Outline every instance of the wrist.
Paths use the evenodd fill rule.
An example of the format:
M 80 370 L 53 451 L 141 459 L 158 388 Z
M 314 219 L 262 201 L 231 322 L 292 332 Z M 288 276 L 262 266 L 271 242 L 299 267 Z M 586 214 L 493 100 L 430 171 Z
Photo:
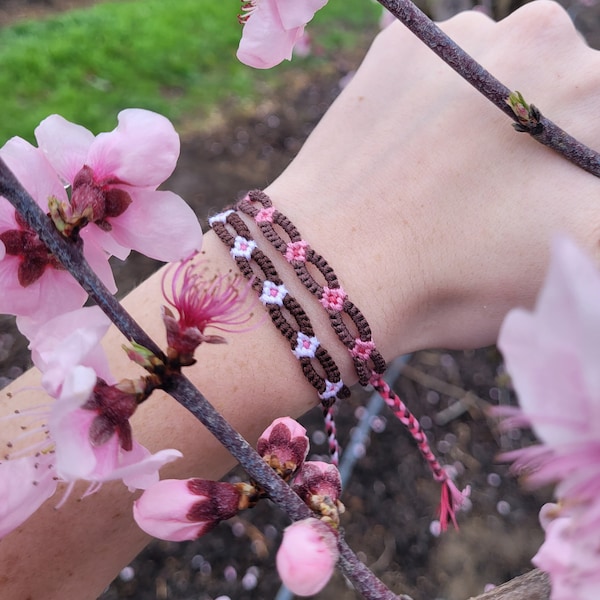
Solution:
M 360 191 L 350 196 L 332 186 L 318 192 L 294 185 L 282 184 L 281 178 L 265 190 L 272 199 L 274 205 L 290 219 L 313 249 L 324 257 L 334 270 L 349 298 L 362 312 L 371 326 L 375 343 L 387 361 L 413 350 L 431 346 L 428 312 L 433 304 L 420 256 L 420 243 L 404 219 L 397 214 L 390 217 L 394 210 L 387 210 L 385 215 L 378 214 L 374 206 L 375 200 L 366 193 L 361 206 Z M 320 332 L 331 329 L 328 320 L 315 298 L 300 286 L 293 288 L 308 308 L 315 304 L 315 320 Z M 275 257 L 279 265 L 286 262 L 280 257 Z M 340 342 L 333 336 L 331 346 Z M 389 227 L 390 218 L 398 225 Z

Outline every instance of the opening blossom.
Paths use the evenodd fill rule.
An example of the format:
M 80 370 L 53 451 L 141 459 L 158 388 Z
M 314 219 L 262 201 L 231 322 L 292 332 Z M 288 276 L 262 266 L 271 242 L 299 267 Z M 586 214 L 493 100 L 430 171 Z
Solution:
M 242 36 L 237 53 L 238 59 L 243 63 L 256 68 L 266 69 L 274 66 L 286 59 L 290 61 L 294 46 L 303 40 L 305 25 L 313 18 L 314 14 L 324 6 L 328 0 L 242 0 L 242 9 L 244 13 L 239 19 L 244 25 Z
M 42 121 L 35 131 L 39 147 L 64 183 L 71 187 L 71 201 L 58 203 L 54 208 L 55 220 L 64 220 L 64 227 L 83 228 L 82 234 L 85 244 L 92 240 L 110 254 L 124 260 L 132 249 L 157 260 L 169 262 L 185 258 L 200 248 L 202 236 L 200 225 L 191 208 L 175 193 L 155 189 L 171 175 L 176 165 L 180 147 L 178 135 L 168 119 L 156 113 L 140 109 L 127 109 L 119 112 L 117 128 L 95 136 L 82 126 L 70 122 L 58 115 L 52 115 Z
M 506 459 L 514 460 L 513 468 L 526 474 L 527 482 L 534 487 L 557 482 L 555 493 L 559 504 L 543 508 L 541 515 L 547 538 L 532 562 L 550 574 L 552 585 L 552 600 L 595 600 L 600 594 L 600 368 L 600 274 L 592 262 L 569 239 L 561 238 L 554 243 L 549 271 L 533 312 L 519 309 L 510 312 L 501 328 L 499 344 L 519 399 L 520 411 L 507 419 L 506 425 L 530 423 L 541 444 L 503 455 Z
M 244 500 L 239 486 L 230 483 L 212 481 L 196 478 L 185 480 L 162 480 L 145 491 L 139 499 L 134 502 L 133 515 L 139 527 L 152 536 L 169 541 L 194 540 L 213 529 L 219 522 L 235 516 L 243 506 Z

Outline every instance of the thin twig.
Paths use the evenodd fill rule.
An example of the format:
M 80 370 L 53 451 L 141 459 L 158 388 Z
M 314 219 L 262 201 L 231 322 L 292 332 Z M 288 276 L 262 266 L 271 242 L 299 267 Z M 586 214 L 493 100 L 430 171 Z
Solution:
M 54 255 L 91 296 L 127 339 L 142 345 L 150 350 L 158 357 L 163 357 L 162 351 L 112 295 L 87 264 L 79 247 L 65 239 L 54 227 L 50 220 L 23 187 L 2 159 L 0 159 L 0 194 L 10 202 Z M 185 376 L 174 373 L 161 387 L 194 415 L 238 461 L 247 473 L 265 489 L 272 500 L 294 520 L 304 519 L 314 515 L 308 507 L 292 490 L 263 460 L 244 438 L 236 431 Z M 389 590 L 358 558 L 340 535 L 339 540 L 340 559 L 339 564 L 344 573 L 363 597 L 370 600 L 397 600 L 398 596 Z
M 507 102 L 512 91 L 487 71 L 449 37 L 410 0 L 377 0 L 381 5 L 388 10 L 445 62 L 503 112 L 519 124 L 515 114 Z M 600 154 L 577 140 L 541 114 L 538 114 L 537 122 L 529 127 L 518 130 L 527 131 L 534 139 L 561 154 L 567 159 L 595 176 L 600 177 Z

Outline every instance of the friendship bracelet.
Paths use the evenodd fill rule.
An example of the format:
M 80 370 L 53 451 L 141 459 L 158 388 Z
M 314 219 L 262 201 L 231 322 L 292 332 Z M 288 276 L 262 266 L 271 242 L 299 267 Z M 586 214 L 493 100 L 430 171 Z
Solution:
M 339 369 L 327 350 L 323 347 L 315 336 L 310 320 L 296 299 L 288 293 L 272 262 L 258 247 L 245 223 L 234 210 L 229 209 L 209 219 L 209 224 L 218 236 L 230 249 L 230 253 L 243 275 L 252 282 L 252 286 L 260 295 L 260 299 L 267 309 L 274 324 L 290 343 L 293 354 L 300 362 L 304 375 L 317 391 L 322 402 L 327 406 L 331 405 L 336 397 L 341 399 L 349 397 L 351 391 L 342 381 Z M 312 359 L 317 360 L 326 376 L 321 376 L 313 366 Z M 285 316 L 283 308 L 292 316 L 296 323 L 297 330 Z M 264 275 L 264 279 L 253 270 L 252 263 L 256 264 Z M 227 229 L 227 225 L 233 229 L 235 236 Z
M 284 256 L 308 291 L 315 295 L 328 314 L 332 327 L 340 340 L 348 349 L 361 385 L 367 386 L 373 373 L 383 374 L 387 364 L 373 342 L 370 326 L 362 313 L 350 300 L 340 284 L 334 271 L 323 257 L 310 247 L 290 220 L 273 206 L 269 197 L 261 190 L 253 190 L 235 206 L 242 212 L 253 218 L 267 240 Z M 313 277 L 308 268 L 309 264 L 313 264 L 323 277 L 325 284 L 321 285 Z M 345 313 L 355 326 L 356 334 L 352 336 L 344 318 Z M 274 223 L 280 226 L 289 238 L 288 243 L 275 231 Z M 259 203 L 262 208 L 255 207 L 254 203 Z
M 289 219 L 274 207 L 269 197 L 261 190 L 254 190 L 236 204 L 236 208 L 253 219 L 265 237 L 279 253 L 285 257 L 306 289 L 316 297 L 327 312 L 332 327 L 352 358 L 359 381 L 364 386 L 371 383 L 395 415 L 410 433 L 431 470 L 435 480 L 442 484 L 442 497 L 440 511 L 441 526 L 444 530 L 449 518 L 456 524 L 455 511 L 461 506 L 468 491 L 460 492 L 450 478 L 431 450 L 426 435 L 419 422 L 381 376 L 386 367 L 385 361 L 373 342 L 370 327 L 363 314 L 348 298 L 332 268 L 322 256 L 312 249 Z M 308 264 L 315 266 L 324 280 L 324 286 L 317 282 L 309 271 Z M 351 334 L 344 316 L 349 317 L 358 334 Z M 276 230 L 274 224 L 279 226 L 290 239 L 286 242 Z
M 342 399 L 350 396 L 350 389 L 342 382 L 339 370 L 327 352 L 315 338 L 309 319 L 295 299 L 289 295 L 269 258 L 257 248 L 256 242 L 251 238 L 248 228 L 234 211 L 229 209 L 209 219 L 209 224 L 221 240 L 230 248 L 230 252 L 244 276 L 251 280 L 254 288 L 260 295 L 260 299 L 268 310 L 273 322 L 279 330 L 290 342 L 294 354 L 301 364 L 304 375 L 317 391 L 321 402 L 331 462 L 337 467 L 340 453 L 333 407 L 336 397 Z M 327 375 L 326 379 L 319 376 L 309 360 L 313 356 L 304 356 L 313 352 Z M 280 309 L 283 305 L 294 318 L 299 328 L 296 332 Z M 260 268 L 267 279 L 263 280 L 253 271 L 250 261 L 252 258 Z M 235 237 L 227 230 L 226 225 L 230 225 L 237 235 Z

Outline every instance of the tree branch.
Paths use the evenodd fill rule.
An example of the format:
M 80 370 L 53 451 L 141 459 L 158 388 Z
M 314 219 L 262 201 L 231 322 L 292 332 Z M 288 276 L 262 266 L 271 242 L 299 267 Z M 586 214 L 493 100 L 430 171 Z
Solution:
M 86 262 L 79 246 L 64 238 L 55 228 L 51 221 L 12 173 L 4 161 L 0 157 L 0 194 L 12 204 L 48 248 L 96 302 L 126 338 L 146 347 L 158 357 L 164 358 L 162 351 L 110 293 Z M 310 509 L 274 471 L 268 466 L 254 449 L 225 419 L 187 378 L 180 374 L 173 374 L 162 388 L 193 414 L 235 458 L 249 475 L 265 489 L 272 500 L 294 520 L 315 516 Z M 340 535 L 338 543 L 341 556 L 339 566 L 361 595 L 369 600 L 411 600 L 407 597 L 394 594 L 362 563 Z
M 468 600 L 550 600 L 550 583 L 547 575 L 539 570 L 535 569 L 495 588 L 490 591 L 476 597 L 472 597 Z
M 538 113 L 536 122 L 526 126 L 518 119 L 507 101 L 512 92 L 478 63 L 449 37 L 418 8 L 409 0 L 378 0 L 379 3 L 387 9 L 445 62 L 503 112 L 522 127 L 518 130 L 528 132 L 534 139 L 561 154 L 567 159 L 595 176 L 600 177 L 600 154 L 578 141 L 547 118 Z

